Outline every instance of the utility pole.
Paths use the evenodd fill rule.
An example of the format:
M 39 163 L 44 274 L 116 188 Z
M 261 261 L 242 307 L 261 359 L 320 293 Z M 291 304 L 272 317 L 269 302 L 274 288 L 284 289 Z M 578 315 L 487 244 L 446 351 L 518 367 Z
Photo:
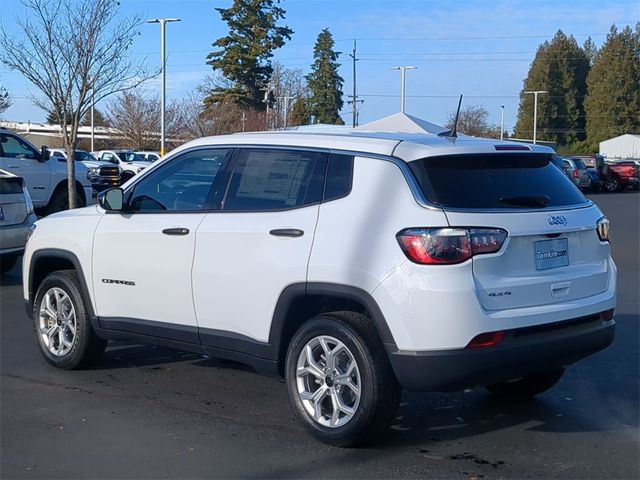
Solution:
M 401 74 L 401 108 L 400 112 L 405 114 L 405 75 L 407 70 L 414 70 L 418 68 L 414 66 L 399 66 L 397 67 L 392 67 L 391 70 L 400 70 Z
M 358 103 L 362 103 L 362 100 L 358 100 L 357 96 L 356 79 L 356 62 L 359 60 L 356 55 L 356 39 L 354 39 L 353 44 L 353 49 L 352 53 L 347 55 L 352 58 L 353 72 L 353 85 L 351 98 L 348 102 L 348 104 L 352 104 L 353 108 L 352 117 L 352 127 L 355 128 L 358 124 L 358 116 L 357 107 Z
M 505 106 L 503 105 L 501 105 L 501 119 L 500 136 L 500 140 L 503 140 L 504 136 L 504 112 Z
M 245 124 L 247 120 L 246 115 L 244 111 L 242 111 L 241 121 L 242 125 L 242 132 L 245 132 Z
M 270 117 L 270 112 L 271 94 L 273 90 L 274 85 L 270 82 L 264 87 L 260 90 L 265 92 L 263 101 L 266 105 L 266 129 L 269 130 L 272 128 L 272 123 Z
M 166 46 L 166 24 L 172 22 L 178 22 L 182 20 L 178 18 L 158 18 L 149 20 L 145 23 L 159 23 L 161 31 L 161 78 L 162 82 L 161 91 L 161 126 L 160 141 L 161 139 L 160 155 L 164 157 L 165 151 L 165 120 L 166 98 L 166 52 L 165 54 Z
M 284 101 L 284 128 L 286 131 L 288 124 L 288 114 L 289 100 L 293 99 L 295 97 L 291 96 L 281 96 L 277 98 Z
M 534 96 L 534 118 L 533 123 L 534 121 L 533 128 L 533 144 L 536 144 L 537 134 L 537 113 L 538 95 L 541 94 L 545 94 L 549 92 L 545 91 L 526 91 L 523 93 L 528 94 L 533 94 Z

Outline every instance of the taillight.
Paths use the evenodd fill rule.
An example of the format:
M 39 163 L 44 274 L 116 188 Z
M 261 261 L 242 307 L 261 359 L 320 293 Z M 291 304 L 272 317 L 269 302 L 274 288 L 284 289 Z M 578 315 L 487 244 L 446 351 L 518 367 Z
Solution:
M 599 239 L 602 241 L 610 242 L 610 223 L 607 217 L 601 217 L 596 224 L 596 229 Z
M 615 309 L 610 309 L 599 313 L 600 319 L 604 321 L 609 321 L 613 319 L 615 313 Z
M 446 265 L 462 263 L 475 255 L 493 253 L 499 251 L 507 236 L 507 232 L 503 229 L 483 228 L 412 228 L 403 230 L 397 234 L 397 239 L 403 251 L 410 260 L 418 264 L 439 265 Z
M 572 174 L 573 178 L 579 178 L 580 176 L 580 172 L 577 170 L 573 170 Z

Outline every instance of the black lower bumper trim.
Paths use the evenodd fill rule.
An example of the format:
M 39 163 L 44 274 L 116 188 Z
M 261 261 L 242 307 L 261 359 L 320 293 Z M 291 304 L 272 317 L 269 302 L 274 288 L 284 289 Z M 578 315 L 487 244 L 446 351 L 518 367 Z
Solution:
M 516 330 L 509 331 L 500 345 L 487 348 L 412 352 L 404 351 L 390 352 L 390 360 L 398 381 L 403 388 L 415 391 L 457 391 L 471 387 L 494 384 L 564 367 L 605 348 L 613 341 L 615 325 L 615 321 L 594 320 L 588 323 L 576 322 L 568 328 L 554 329 L 544 332 L 520 332 Z

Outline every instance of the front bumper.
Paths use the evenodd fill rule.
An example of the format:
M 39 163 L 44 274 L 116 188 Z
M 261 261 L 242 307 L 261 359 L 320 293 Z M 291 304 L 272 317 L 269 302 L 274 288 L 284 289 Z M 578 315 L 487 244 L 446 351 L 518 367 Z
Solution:
M 471 387 L 486 385 L 517 379 L 531 374 L 547 372 L 569 365 L 607 347 L 613 341 L 615 324 L 614 320 L 604 321 L 598 314 L 569 320 L 531 327 L 527 327 L 506 331 L 504 340 L 496 346 L 484 348 L 410 352 L 406 351 L 391 352 L 389 356 L 394 371 L 401 386 L 406 389 L 416 391 L 456 391 Z
M 121 184 L 119 175 L 118 177 L 91 177 L 90 180 L 92 187 L 95 191 L 102 191 L 111 188 L 117 187 Z

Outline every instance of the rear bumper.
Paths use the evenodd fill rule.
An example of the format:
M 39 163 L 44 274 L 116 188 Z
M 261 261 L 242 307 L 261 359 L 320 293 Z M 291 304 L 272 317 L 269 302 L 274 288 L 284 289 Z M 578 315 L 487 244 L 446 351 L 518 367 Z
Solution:
M 34 214 L 29 214 L 22 223 L 14 225 L 4 226 L 0 230 L 0 254 L 18 254 L 22 252 L 26 243 L 28 235 L 32 226 L 37 218 Z
M 401 386 L 406 389 L 416 391 L 455 391 L 477 386 L 494 384 L 560 368 L 571 364 L 605 348 L 613 341 L 615 325 L 615 320 L 605 321 L 600 319 L 599 314 L 575 319 L 527 328 L 506 331 L 504 340 L 497 346 L 485 348 L 410 352 L 404 351 L 392 352 L 389 357 L 394 371 Z

